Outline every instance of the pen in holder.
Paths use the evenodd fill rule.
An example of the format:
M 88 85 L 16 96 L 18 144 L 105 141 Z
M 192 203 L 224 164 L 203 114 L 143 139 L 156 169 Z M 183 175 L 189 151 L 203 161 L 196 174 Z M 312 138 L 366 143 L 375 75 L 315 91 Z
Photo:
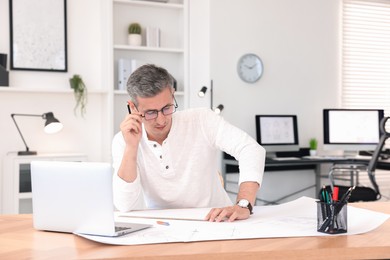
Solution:
M 325 233 L 332 234 L 347 233 L 347 202 L 334 202 L 328 203 L 320 201 L 317 201 L 317 231 Z
M 339 187 L 333 187 L 333 190 L 330 190 L 324 186 L 321 190 L 319 197 L 320 201 L 317 201 L 317 231 L 325 233 L 332 234 L 347 233 L 347 203 L 352 193 L 355 188 L 355 186 L 349 188 L 343 195 L 339 200 Z

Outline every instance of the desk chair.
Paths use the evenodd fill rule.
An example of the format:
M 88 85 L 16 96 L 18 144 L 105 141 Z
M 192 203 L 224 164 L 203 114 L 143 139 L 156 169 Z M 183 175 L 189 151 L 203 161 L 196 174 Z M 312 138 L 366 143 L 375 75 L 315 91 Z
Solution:
M 349 202 L 360 201 L 372 201 L 379 200 L 381 197 L 380 190 L 375 178 L 375 171 L 377 163 L 386 140 L 390 137 L 390 133 L 386 131 L 385 126 L 387 121 L 390 117 L 384 117 L 380 123 L 380 131 L 381 135 L 380 140 L 368 164 L 364 162 L 351 163 L 343 164 L 339 163 L 335 163 L 330 169 L 329 174 L 330 185 L 333 191 L 334 181 L 334 176 L 341 176 L 346 173 L 350 173 L 351 186 L 354 186 L 353 180 L 353 176 L 356 174 L 358 177 L 359 172 L 367 172 L 368 176 L 373 188 L 359 186 L 358 179 L 357 180 L 356 187 L 349 201 Z M 347 187 L 340 187 L 340 193 L 342 194 L 346 191 Z

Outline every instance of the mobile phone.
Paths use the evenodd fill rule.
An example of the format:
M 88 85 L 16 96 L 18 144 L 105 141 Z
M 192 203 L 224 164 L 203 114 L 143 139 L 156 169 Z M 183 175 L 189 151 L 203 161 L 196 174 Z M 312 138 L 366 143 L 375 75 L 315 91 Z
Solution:
M 131 110 L 129 104 L 127 104 L 128 112 L 130 114 L 131 114 Z

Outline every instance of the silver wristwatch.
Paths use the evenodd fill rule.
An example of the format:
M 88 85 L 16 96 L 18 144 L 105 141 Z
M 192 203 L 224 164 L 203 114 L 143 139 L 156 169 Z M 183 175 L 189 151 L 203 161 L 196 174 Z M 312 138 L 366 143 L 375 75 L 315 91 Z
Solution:
M 253 208 L 251 204 L 248 200 L 244 199 L 240 199 L 236 204 L 241 207 L 244 208 L 250 209 L 249 210 L 251 215 L 252 213 L 253 215 Z

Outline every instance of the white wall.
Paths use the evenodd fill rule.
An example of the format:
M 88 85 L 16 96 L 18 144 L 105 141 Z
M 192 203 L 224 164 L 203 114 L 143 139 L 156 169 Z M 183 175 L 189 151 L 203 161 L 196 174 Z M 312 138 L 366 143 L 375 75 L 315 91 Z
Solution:
M 340 1 L 318 0 L 214 0 L 210 0 L 210 7 L 211 77 L 214 81 L 214 104 L 224 103 L 225 109 L 222 114 L 227 120 L 248 132 L 251 136 L 255 137 L 255 114 L 298 114 L 300 147 L 307 147 L 309 138 L 316 137 L 322 142 L 322 109 L 326 107 L 334 107 L 338 106 L 339 86 L 339 15 Z M 236 72 L 237 62 L 240 56 L 249 52 L 255 53 L 262 59 L 264 66 L 264 73 L 261 79 L 255 84 L 247 84 L 240 80 Z
M 189 66 L 190 73 L 189 78 L 190 83 L 189 90 L 189 107 L 210 107 L 210 15 L 209 0 L 197 0 L 195 1 L 189 1 L 189 10 L 190 8 L 189 17 L 189 57 L 190 55 Z M 205 85 L 208 89 L 205 96 L 202 98 L 198 98 L 198 91 Z
M 102 86 L 101 60 L 102 52 L 101 47 L 102 43 L 101 38 L 101 18 L 100 1 L 88 0 L 79 1 L 75 0 L 67 0 L 67 7 L 68 57 L 68 73 L 46 72 L 11 71 L 10 76 L 10 83 L 12 87 L 65 89 L 69 88 L 68 78 L 75 74 L 80 74 L 88 87 L 101 90 Z M 9 46 L 9 0 L 0 0 L 0 17 L 1 21 L 0 34 L 0 53 L 10 53 Z M 8 54 L 8 62 L 10 58 Z
M 65 152 L 86 153 L 89 160 L 96 161 L 109 160 L 109 141 L 107 137 L 107 94 L 99 92 L 107 88 L 103 83 L 105 79 L 103 57 L 108 50 L 103 48 L 104 44 L 101 25 L 105 22 L 102 18 L 102 1 L 88 0 L 79 1 L 75 0 L 67 0 L 68 62 L 68 73 L 50 72 L 10 71 L 10 88 L 65 90 L 70 90 L 69 79 L 73 74 L 80 74 L 89 90 L 87 113 L 85 117 L 75 116 L 73 112 L 75 102 L 72 92 L 63 91 L 59 93 L 35 92 L 5 92 L 0 90 L 0 157 L 3 158 L 8 152 L 24 150 L 24 145 L 10 116 L 11 113 L 17 113 L 40 114 L 51 111 L 64 125 L 63 131 L 53 135 L 47 135 L 43 133 L 44 120 L 37 118 L 21 117 L 17 118 L 22 132 L 31 150 L 36 150 L 40 153 Z M 0 0 L 0 53 L 9 53 L 9 0 Z M 0 163 L 0 171 L 3 167 Z M 10 59 L 8 54 L 8 64 Z
M 301 147 L 308 147 L 308 140 L 315 136 L 319 141 L 319 150 L 322 144 L 322 109 L 326 107 L 337 107 L 339 103 L 339 18 L 340 1 L 318 0 L 210 0 L 210 73 L 214 83 L 214 105 L 222 103 L 225 108 L 222 114 L 228 121 L 249 133 L 252 137 L 256 138 L 255 114 L 294 114 L 298 115 L 299 139 Z M 264 178 L 264 186 L 260 191 L 262 197 L 270 200 L 280 198 L 303 187 L 303 183 L 314 182 L 314 172 L 287 171 L 283 172 L 266 172 Z M 239 79 L 236 71 L 238 59 L 245 53 L 255 53 L 262 59 L 264 66 L 264 73 L 261 79 L 254 84 L 245 83 Z M 315 189 L 311 188 L 294 196 L 316 196 Z M 276 184 L 288 185 L 289 189 L 274 189 Z M 268 194 L 267 190 L 272 190 L 272 194 Z

